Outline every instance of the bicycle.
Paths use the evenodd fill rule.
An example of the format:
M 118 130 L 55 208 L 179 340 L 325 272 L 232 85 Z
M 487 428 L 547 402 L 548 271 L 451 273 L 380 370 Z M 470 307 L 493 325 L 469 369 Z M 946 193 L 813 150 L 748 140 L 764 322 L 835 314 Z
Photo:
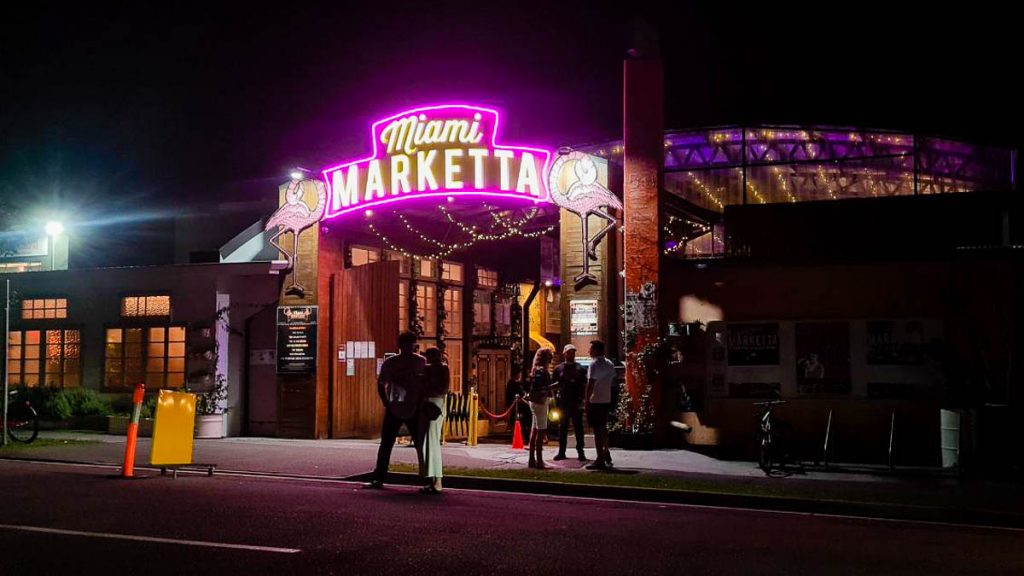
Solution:
M 36 439 L 39 430 L 38 415 L 36 411 L 28 400 L 20 401 L 16 398 L 18 390 L 10 390 L 9 397 L 7 419 L 5 423 L 8 435 L 13 440 L 23 443 L 31 443 Z
M 759 416 L 759 426 L 757 435 L 758 451 L 758 465 L 767 475 L 771 475 L 772 469 L 777 467 L 781 469 L 789 459 L 789 453 L 792 443 L 792 429 L 787 423 L 774 419 L 772 410 L 774 406 L 785 403 L 785 400 L 771 400 L 763 402 L 755 402 L 754 405 L 763 406 L 765 411 Z

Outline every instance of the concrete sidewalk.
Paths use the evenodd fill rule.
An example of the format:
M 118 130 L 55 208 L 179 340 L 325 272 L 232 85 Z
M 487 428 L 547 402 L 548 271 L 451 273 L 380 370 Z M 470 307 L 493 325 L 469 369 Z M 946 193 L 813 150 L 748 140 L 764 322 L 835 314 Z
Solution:
M 671 501 L 764 508 L 778 508 L 821 513 L 843 513 L 947 521 L 965 521 L 1024 527 L 1024 491 L 1018 483 L 966 480 L 948 474 L 898 470 L 896 474 L 875 474 L 806 470 L 769 478 L 752 462 L 723 461 L 685 450 L 626 451 L 612 450 L 616 471 L 628 476 L 668 478 L 684 489 L 655 490 L 625 486 L 580 486 L 581 474 L 593 474 L 597 481 L 602 473 L 586 471 L 575 458 L 558 462 L 550 461 L 556 452 L 550 445 L 545 451 L 550 471 L 531 471 L 527 479 L 459 478 L 459 469 L 471 469 L 476 476 L 490 470 L 526 470 L 527 452 L 498 444 L 483 444 L 473 447 L 453 442 L 443 448 L 445 467 L 453 473 L 446 477 L 446 486 L 519 491 L 537 491 L 563 495 Z M 227 438 L 195 441 L 193 463 L 216 465 L 218 470 L 340 479 L 359 479 L 373 468 L 379 443 L 375 440 L 304 440 L 265 438 Z M 30 445 L 10 452 L 0 451 L 0 457 L 25 458 L 116 465 L 122 465 L 126 438 L 96 433 L 45 432 L 40 435 L 51 445 Z M 395 446 L 391 463 L 416 464 L 415 450 L 407 446 Z M 140 438 L 135 467 L 146 467 L 149 461 L 150 438 Z M 395 475 L 395 482 L 416 483 L 413 475 Z M 573 484 L 558 480 L 560 473 L 574 475 Z M 83 440 L 89 443 L 51 444 L 63 440 Z M 595 457 L 592 447 L 587 449 L 588 458 Z

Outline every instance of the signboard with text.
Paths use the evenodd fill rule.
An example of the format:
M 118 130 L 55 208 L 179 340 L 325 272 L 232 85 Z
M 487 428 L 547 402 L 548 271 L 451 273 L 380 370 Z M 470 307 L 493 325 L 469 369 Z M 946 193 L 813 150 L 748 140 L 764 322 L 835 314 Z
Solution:
M 277 373 L 305 374 L 314 373 L 316 369 L 316 355 L 317 306 L 282 306 L 277 309 Z

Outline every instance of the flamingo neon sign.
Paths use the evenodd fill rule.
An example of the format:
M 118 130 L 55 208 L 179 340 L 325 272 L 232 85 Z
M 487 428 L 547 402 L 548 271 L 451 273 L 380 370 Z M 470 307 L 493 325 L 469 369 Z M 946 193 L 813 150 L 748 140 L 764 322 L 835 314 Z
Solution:
M 536 203 L 551 201 L 546 179 L 552 155 L 549 150 L 530 146 L 497 144 L 500 116 L 497 110 L 468 104 L 452 104 L 421 107 L 404 111 L 375 122 L 372 127 L 373 154 L 366 158 L 341 164 L 322 170 L 329 195 L 324 220 L 353 212 L 423 197 L 476 196 L 499 197 Z

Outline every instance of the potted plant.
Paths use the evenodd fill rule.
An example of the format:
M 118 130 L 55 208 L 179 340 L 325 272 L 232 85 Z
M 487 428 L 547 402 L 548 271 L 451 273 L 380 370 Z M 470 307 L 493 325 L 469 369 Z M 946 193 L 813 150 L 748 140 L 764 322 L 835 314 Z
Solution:
M 224 417 L 227 411 L 225 403 L 227 398 L 227 381 L 225 375 L 219 373 L 213 380 L 213 385 L 208 391 L 196 393 L 196 438 L 223 438 L 225 434 L 225 422 Z

